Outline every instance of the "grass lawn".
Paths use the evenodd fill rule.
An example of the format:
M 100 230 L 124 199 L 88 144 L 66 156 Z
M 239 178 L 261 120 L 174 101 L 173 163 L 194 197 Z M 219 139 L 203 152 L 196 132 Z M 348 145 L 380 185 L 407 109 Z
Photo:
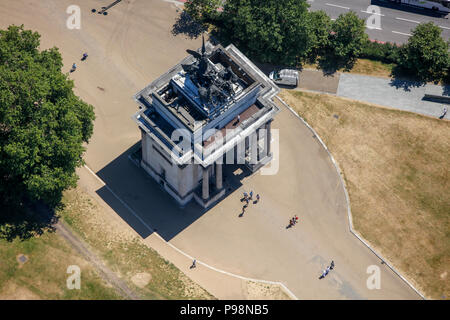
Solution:
M 42 235 L 22 241 L 17 239 L 11 242 L 0 240 L 0 300 L 7 299 L 121 299 L 114 289 L 102 280 L 90 264 L 76 252 L 70 246 L 64 239 L 54 232 L 46 232 Z M 81 270 L 80 290 L 68 290 L 66 283 L 68 277 L 67 268 L 71 265 L 78 265 Z M 23 254 L 28 260 L 24 263 L 20 263 L 17 258 Z
M 392 69 L 396 66 L 393 64 L 389 64 L 373 60 L 365 59 L 357 59 L 357 61 L 352 69 L 347 73 L 352 73 L 373 76 L 380 77 L 391 78 Z M 317 64 L 306 64 L 302 67 L 309 69 L 317 69 Z M 342 69 L 337 72 L 347 72 Z
M 381 62 L 372 60 L 364 59 L 358 59 L 356 63 L 350 72 L 353 73 L 373 76 L 391 78 L 392 69 L 394 68 L 395 64 L 388 64 Z
M 128 225 L 119 219 L 115 220 L 88 194 L 77 188 L 66 191 L 64 197 L 64 209 L 59 212 L 63 220 L 86 242 L 91 246 L 102 259 L 108 267 L 126 281 L 129 287 L 145 299 L 215 299 L 212 295 L 196 284 L 171 263 L 163 258 L 154 250 L 143 244 L 138 236 L 132 232 Z
M 283 90 L 281 97 L 292 107 L 316 130 L 330 150 L 342 169 L 349 194 L 355 229 L 366 239 L 386 258 L 390 261 L 428 297 L 436 299 L 450 298 L 450 278 L 448 267 L 450 260 L 450 122 L 401 111 L 387 109 L 328 95 Z

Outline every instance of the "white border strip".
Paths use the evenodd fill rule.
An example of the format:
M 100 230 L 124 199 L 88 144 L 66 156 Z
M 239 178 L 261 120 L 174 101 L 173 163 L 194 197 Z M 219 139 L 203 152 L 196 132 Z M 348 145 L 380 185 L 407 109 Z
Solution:
M 356 237 L 367 247 L 398 276 L 414 290 L 422 299 L 426 299 L 424 295 L 420 292 L 405 278 L 385 259 L 380 255 L 361 237 L 353 230 L 353 220 L 351 211 L 349 195 L 348 194 L 344 179 L 342 177 L 342 171 L 329 150 L 315 130 L 294 110 L 285 102 L 278 96 L 275 97 L 286 107 L 308 127 L 319 141 L 323 147 L 327 152 L 337 171 L 339 175 L 340 180 L 343 187 L 347 204 L 347 211 L 349 222 L 349 229 L 352 234 Z
M 394 33 L 407 36 L 413 36 L 410 34 L 404 33 L 396 31 L 392 31 L 392 33 Z
M 130 213 L 142 223 L 150 232 L 155 234 L 162 241 L 178 252 L 191 260 L 194 260 L 194 258 L 188 254 L 184 252 L 163 238 L 141 218 L 138 214 L 119 197 L 117 195 L 101 178 L 86 165 L 83 166 L 102 184 L 102 186 L 106 187 L 108 191 L 128 209 Z M 244 280 L 262 283 L 275 285 L 279 285 L 291 298 L 295 300 L 299 300 L 296 295 L 291 292 L 283 283 L 275 281 L 263 280 L 250 278 L 238 275 L 216 268 L 196 259 L 197 263 L 206 267 L 214 271 L 230 276 Z
M 384 14 L 373 12 L 361 10 L 361 12 L 373 15 L 385 16 Z
M 395 19 L 404 21 L 413 23 L 420 24 L 420 23 L 419 21 L 411 20 L 403 18 L 396 17 Z
M 348 10 L 351 8 L 347 7 L 346 7 L 338 5 L 327 3 L 326 4 L 326 5 L 340 8 Z

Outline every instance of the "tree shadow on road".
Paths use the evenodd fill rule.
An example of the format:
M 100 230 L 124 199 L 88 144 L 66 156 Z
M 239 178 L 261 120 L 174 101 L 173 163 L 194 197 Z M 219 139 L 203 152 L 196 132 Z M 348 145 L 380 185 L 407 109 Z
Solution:
M 196 22 L 184 11 L 182 11 L 172 28 L 171 34 L 175 36 L 182 34 L 186 36 L 191 39 L 194 39 L 198 37 L 207 30 L 204 26 Z
M 390 75 L 391 79 L 389 85 L 398 89 L 402 89 L 407 92 L 411 91 L 411 88 L 416 88 L 427 85 L 427 79 L 421 79 L 398 66 L 393 68 L 393 69 Z

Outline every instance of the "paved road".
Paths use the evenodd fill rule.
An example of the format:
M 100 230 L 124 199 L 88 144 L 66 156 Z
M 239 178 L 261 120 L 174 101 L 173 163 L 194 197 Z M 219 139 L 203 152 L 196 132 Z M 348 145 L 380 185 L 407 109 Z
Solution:
M 447 41 L 450 37 L 450 26 L 449 15 L 441 17 L 430 11 L 419 8 L 414 8 L 406 6 L 401 6 L 390 3 L 386 1 L 378 0 L 308 0 L 312 10 L 324 10 L 332 19 L 336 19 L 339 15 L 347 12 L 351 10 L 357 13 L 359 17 L 366 19 L 371 15 L 367 12 L 367 8 L 371 5 L 376 5 L 380 7 L 381 29 L 372 29 L 366 28 L 367 33 L 371 39 L 388 42 L 403 43 L 407 41 L 412 31 L 419 23 L 432 21 L 443 29 L 442 35 Z

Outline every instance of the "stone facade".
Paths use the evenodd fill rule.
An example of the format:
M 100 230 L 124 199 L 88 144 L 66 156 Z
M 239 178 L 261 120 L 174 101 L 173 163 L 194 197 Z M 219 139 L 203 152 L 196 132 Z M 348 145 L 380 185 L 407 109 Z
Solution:
M 231 163 L 246 165 L 253 173 L 272 159 L 271 146 L 271 122 L 280 109 L 271 101 L 279 91 L 278 87 L 271 81 L 233 45 L 224 48 L 219 45 L 214 47 L 209 43 L 202 48 L 202 53 L 193 53 L 148 86 L 134 96 L 141 109 L 133 117 L 141 130 L 142 136 L 141 148 L 142 152 L 141 167 L 150 175 L 182 206 L 194 199 L 203 207 L 207 208 L 224 196 L 226 183 L 223 179 L 224 167 Z M 231 93 L 220 100 L 205 100 L 200 94 L 203 89 L 193 84 L 203 83 L 203 77 L 211 79 L 211 75 L 224 78 L 217 81 L 212 77 L 212 82 L 227 85 Z M 203 69 L 190 74 L 189 66 L 199 62 L 203 63 Z M 194 79 L 197 75 L 201 76 L 199 82 Z M 217 92 L 219 85 L 212 85 Z M 224 79 L 230 79 L 228 84 Z M 213 91 L 208 87 L 208 93 Z

